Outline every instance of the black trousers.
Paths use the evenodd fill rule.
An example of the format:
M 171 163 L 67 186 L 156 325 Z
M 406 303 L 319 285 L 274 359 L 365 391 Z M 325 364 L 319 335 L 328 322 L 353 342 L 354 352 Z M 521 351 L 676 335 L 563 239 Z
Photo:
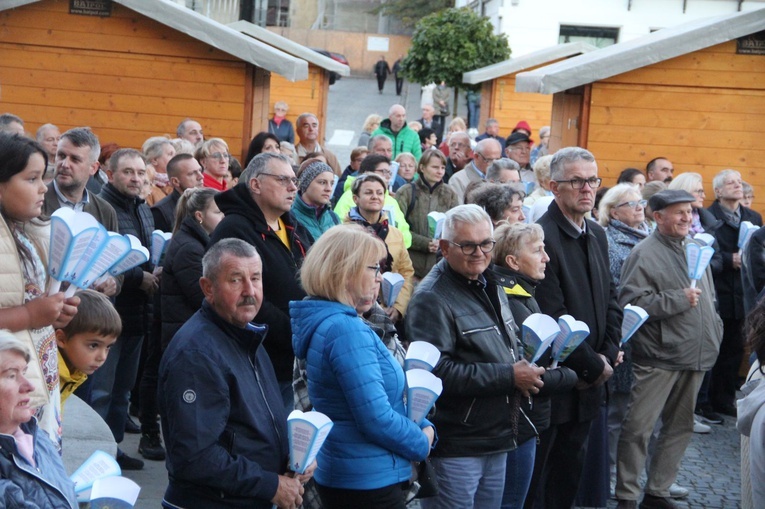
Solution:
M 536 454 L 533 474 L 527 497 L 523 509 L 569 509 L 573 506 L 579 488 L 587 447 L 589 434 L 592 421 L 581 422 L 572 421 L 553 425 L 540 434 Z
M 378 75 L 377 77 L 378 89 L 379 91 L 383 91 L 386 79 L 386 76 L 382 75 Z
M 401 95 L 404 81 L 404 78 L 395 77 L 396 89 L 396 94 L 400 96 Z
M 723 319 L 724 331 L 719 354 L 712 371 L 710 387 L 710 400 L 713 407 L 719 410 L 724 407 L 735 407 L 735 397 L 738 384 L 738 373 L 744 350 L 744 340 L 742 336 L 742 330 L 743 320 L 733 319 Z
M 400 483 L 381 488 L 369 490 L 356 490 L 333 488 L 322 486 L 318 483 L 316 484 L 324 509 L 407 509 L 404 498 L 407 492 L 404 490 L 404 486 Z

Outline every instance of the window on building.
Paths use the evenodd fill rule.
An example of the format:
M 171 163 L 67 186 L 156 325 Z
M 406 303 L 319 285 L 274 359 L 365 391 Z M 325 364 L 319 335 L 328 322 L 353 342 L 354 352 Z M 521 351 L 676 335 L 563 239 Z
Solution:
M 578 26 L 572 25 L 561 25 L 559 36 L 559 43 L 580 42 L 584 42 L 600 48 L 612 45 L 618 41 L 619 28 Z

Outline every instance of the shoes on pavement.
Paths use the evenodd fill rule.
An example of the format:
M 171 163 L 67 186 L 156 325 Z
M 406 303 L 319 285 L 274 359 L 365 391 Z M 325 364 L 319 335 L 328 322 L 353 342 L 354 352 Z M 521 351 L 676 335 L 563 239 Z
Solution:
M 643 500 L 639 506 L 639 509 L 677 509 L 677 506 L 672 502 L 670 498 L 659 497 L 649 494 L 645 494 Z
M 676 499 L 680 499 L 685 498 L 690 494 L 688 489 L 677 484 L 673 483 L 669 488 L 669 492 L 670 498 Z
M 125 433 L 134 434 L 141 434 L 141 427 L 134 421 L 132 417 L 128 416 L 125 425 Z
M 145 459 L 150 460 L 160 461 L 165 459 L 165 450 L 162 444 L 158 431 L 154 432 L 148 433 L 143 433 L 139 443 L 138 451 Z
M 700 417 L 696 416 L 694 418 L 694 423 L 693 432 L 699 434 L 707 434 L 711 432 L 711 427 L 705 424 L 700 421 Z
M 711 405 L 704 405 L 696 408 L 695 414 L 699 416 L 700 421 L 705 424 L 722 424 L 723 420 L 722 416 L 721 416 L 712 409 Z
M 633 500 L 619 500 L 617 505 L 617 509 L 636 509 L 638 508 L 637 501 Z
M 144 466 L 144 462 L 140 459 L 131 457 L 126 454 L 119 449 L 116 460 L 122 470 L 142 470 Z

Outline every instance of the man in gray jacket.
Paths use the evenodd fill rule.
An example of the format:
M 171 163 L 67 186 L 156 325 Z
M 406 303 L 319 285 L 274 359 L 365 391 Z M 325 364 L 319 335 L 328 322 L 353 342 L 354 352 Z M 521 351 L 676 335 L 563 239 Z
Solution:
M 619 509 L 636 508 L 640 492 L 639 477 L 645 465 L 648 442 L 657 420 L 662 422 L 656 446 L 650 462 L 641 509 L 675 508 L 669 497 L 669 487 L 675 480 L 680 463 L 693 432 L 693 419 L 696 397 L 705 372 L 715 364 L 722 336 L 722 323 L 717 312 L 711 269 L 707 268 L 695 288 L 689 279 L 685 252 L 687 243 L 697 242 L 688 237 L 692 216 L 691 204 L 696 198 L 685 191 L 667 190 L 656 194 L 648 201 L 658 227 L 653 234 L 638 244 L 626 260 L 622 269 L 619 305 L 640 305 L 649 315 L 649 319 L 638 331 L 632 340 L 635 382 L 632 390 L 629 409 L 624 421 L 618 444 L 616 497 Z

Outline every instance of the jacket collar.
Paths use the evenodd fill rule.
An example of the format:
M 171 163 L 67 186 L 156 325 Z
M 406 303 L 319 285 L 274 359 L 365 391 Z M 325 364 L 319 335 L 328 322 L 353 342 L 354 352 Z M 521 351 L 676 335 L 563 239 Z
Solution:
M 102 193 L 109 198 L 107 199 L 112 203 L 117 205 L 125 209 L 129 209 L 137 206 L 145 202 L 145 199 L 129 197 L 120 192 L 110 183 L 106 183 L 102 188 L 101 194 Z
M 551 218 L 565 234 L 575 239 L 580 237 L 582 234 L 574 225 L 563 213 L 555 200 L 553 200 L 549 206 L 547 214 L 549 214 Z M 585 234 L 590 236 L 591 226 L 585 217 Z
M 490 268 L 493 281 L 498 285 L 504 288 L 506 294 L 525 297 L 533 297 L 539 281 L 535 280 L 509 268 L 494 264 Z
M 200 240 L 204 246 L 208 245 L 210 240 L 209 235 L 200 224 L 191 217 L 187 215 L 183 220 L 179 229 L 185 231 L 199 240 Z
M 202 304 L 200 312 L 204 317 L 215 325 L 244 349 L 248 351 L 257 349 L 262 343 L 268 331 L 268 326 L 257 324 L 250 322 L 246 327 L 242 328 L 236 326 L 224 320 L 212 307 L 205 298 Z
M 443 184 L 443 179 L 439 181 L 432 186 L 427 183 L 421 172 L 420 172 L 418 178 L 412 184 L 418 186 L 432 194 L 437 188 Z

